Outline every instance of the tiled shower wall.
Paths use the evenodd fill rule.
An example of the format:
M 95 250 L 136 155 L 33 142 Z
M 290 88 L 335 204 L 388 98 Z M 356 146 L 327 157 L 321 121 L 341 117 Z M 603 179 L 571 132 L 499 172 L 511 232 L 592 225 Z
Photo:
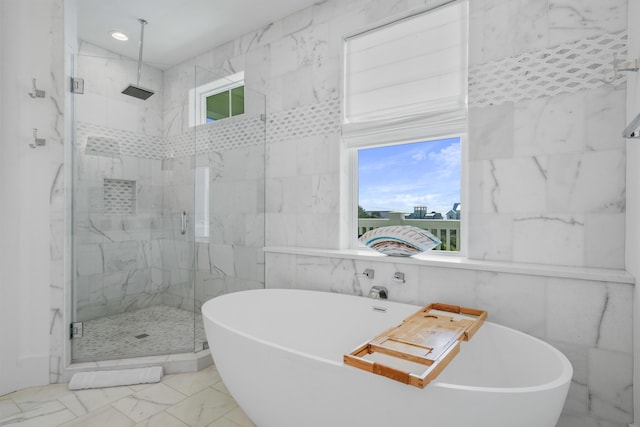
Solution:
M 186 123 L 175 133 L 164 107 L 178 104 L 188 117 L 188 93 L 194 83 L 194 66 L 184 70 L 184 80 L 164 78 L 162 71 L 147 67 L 143 69 L 143 82 L 156 93 L 145 102 L 119 94 L 135 75 L 136 64 L 87 43 L 81 43 L 76 75 L 85 79 L 85 94 L 74 94 L 76 126 L 74 211 L 76 264 L 74 294 L 77 321 L 82 321 L 159 304 L 164 304 L 191 311 L 197 310 L 204 301 L 226 291 L 263 287 L 264 203 L 264 121 L 258 112 L 265 107 L 263 98 L 250 92 L 248 110 L 245 116 L 192 129 Z M 195 238 L 194 233 L 194 176 L 196 166 L 209 168 L 210 184 L 210 238 Z M 182 235 L 180 227 L 182 211 L 189 215 L 188 231 Z M 171 96 L 179 100 L 172 103 Z
M 436 2 L 418 1 L 385 2 L 366 0 L 340 1 L 327 0 L 194 58 L 189 64 L 233 72 L 241 70 L 267 98 L 266 246 L 286 246 L 266 254 L 266 285 L 363 294 L 374 284 L 388 285 L 392 299 L 422 304 L 438 300 L 488 309 L 491 319 L 549 341 L 567 354 L 575 369 L 571 390 L 559 425 L 624 427 L 632 421 L 632 285 L 628 276 L 615 270 L 624 268 L 624 143 L 619 136 L 624 124 L 624 82 L 609 74 L 611 54 L 624 55 L 624 33 L 626 29 L 626 0 L 608 2 L 569 0 L 470 1 L 470 84 L 478 82 L 484 72 L 495 78 L 481 93 L 470 85 L 469 136 L 469 206 L 464 210 L 470 221 L 468 255 L 485 266 L 454 268 L 369 261 L 350 258 L 348 254 L 322 255 L 312 250 L 341 248 L 341 200 L 346 171 L 341 170 L 340 128 L 339 123 L 342 37 L 388 18 Z M 524 75 L 535 73 L 545 78 L 528 91 L 515 63 Z M 354 277 L 365 268 L 375 268 L 377 280 L 370 282 Z M 401 286 L 391 280 L 394 271 L 404 271 L 408 281 Z M 555 72 L 566 77 L 558 82 L 546 83 Z M 546 72 L 539 62 L 553 58 Z M 525 267 L 528 263 L 542 265 L 530 271 Z M 492 268 L 491 263 L 516 267 Z M 586 267 L 585 273 L 577 276 L 576 269 Z M 284 126 L 280 119 L 295 118 Z M 598 268 L 614 269 L 605 275 Z M 562 267 L 574 268 L 568 275 Z
M 74 57 L 76 76 L 85 79 L 84 93 L 73 95 L 75 127 L 74 162 L 74 248 L 76 260 L 74 274 L 74 305 L 77 321 L 84 321 L 162 303 L 162 282 L 153 275 L 153 242 L 162 223 L 162 178 L 161 172 L 162 136 L 162 72 L 150 67 L 143 67 L 144 84 L 158 92 L 145 102 L 123 95 L 119 92 L 136 78 L 137 63 L 87 43 L 80 43 L 78 56 Z

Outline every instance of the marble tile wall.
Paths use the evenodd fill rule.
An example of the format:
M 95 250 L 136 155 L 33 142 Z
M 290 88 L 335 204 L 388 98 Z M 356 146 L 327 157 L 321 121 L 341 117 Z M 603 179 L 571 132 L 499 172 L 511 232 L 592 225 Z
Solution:
M 156 231 L 161 227 L 162 181 L 160 156 L 162 152 L 162 71 L 143 66 L 142 83 L 156 91 L 155 95 L 144 101 L 122 95 L 120 91 L 136 78 L 137 63 L 85 42 L 80 42 L 78 52 L 73 59 L 76 76 L 85 79 L 84 93 L 72 95 L 76 129 L 73 151 L 74 195 L 73 199 L 74 225 L 73 233 L 75 258 L 73 299 L 76 321 L 84 321 L 162 303 L 162 282 L 152 280 L 152 242 Z M 130 212 L 120 212 L 109 208 L 107 180 L 127 181 L 133 188 L 133 194 L 121 196 L 132 199 Z
M 231 291 L 260 288 L 264 287 L 264 132 L 254 144 L 233 148 L 216 149 L 195 155 L 162 160 L 164 177 L 162 217 L 163 221 L 163 237 L 153 241 L 162 259 L 154 259 L 153 276 L 162 277 L 163 289 L 162 300 L 164 304 L 192 311 L 199 311 L 201 305 L 210 298 Z M 195 167 L 209 168 L 209 236 L 194 236 L 195 228 L 191 225 L 183 236 L 179 230 L 181 212 L 186 212 L 191 221 L 195 219 L 194 186 Z
M 159 70 L 149 70 L 156 94 L 150 98 L 153 102 L 124 99 L 116 89 L 128 80 L 130 62 L 88 43 L 81 43 L 77 66 L 79 75 L 93 76 L 86 80 L 85 94 L 76 96 L 76 139 L 75 238 L 77 259 L 75 297 L 77 320 L 82 321 L 161 304 L 192 311 L 209 298 L 232 289 L 263 287 L 264 203 L 264 156 L 265 122 L 259 117 L 264 111 L 264 97 L 248 89 L 245 116 L 193 128 L 189 127 L 188 95 L 195 78 L 206 82 L 219 76 L 206 70 L 197 70 L 190 64 L 179 67 L 184 69 L 165 78 Z M 207 167 L 210 172 L 210 239 L 198 239 L 193 235 L 195 167 Z M 104 179 L 129 180 L 135 187 L 134 213 L 114 215 L 106 209 Z M 180 134 L 175 131 L 174 122 L 164 110 L 165 101 L 169 107 L 180 104 Z M 186 213 L 190 221 L 185 235 L 180 228 L 182 211 Z M 117 104 L 124 116 L 104 109 Z M 194 306 L 194 293 L 199 296 Z
M 619 134 L 624 125 L 624 84 L 605 81 L 592 87 L 473 107 L 469 111 L 469 243 L 469 257 L 481 260 L 563 266 L 624 269 L 625 174 L 625 146 Z M 411 285 L 400 287 L 391 283 L 393 299 L 425 303 L 434 298 L 486 307 L 495 321 L 538 336 L 563 349 L 575 366 L 575 376 L 560 426 L 603 425 L 621 427 L 632 421 L 631 284 L 544 276 L 404 265 L 402 271 L 412 276 Z M 215 64 L 230 70 L 241 70 L 266 94 L 268 117 L 315 108 L 340 97 L 341 38 L 387 18 L 434 2 L 328 1 L 297 13 L 193 59 L 193 64 Z M 330 127 L 318 135 L 298 135 L 295 131 L 278 133 L 276 139 L 268 136 L 266 196 L 266 246 L 335 249 L 341 248 L 339 208 L 344 189 L 339 130 Z M 596 1 L 558 0 L 521 0 L 514 2 L 487 0 L 470 2 L 470 68 L 478 67 L 605 35 L 626 31 L 626 0 L 616 0 L 605 7 Z M 353 277 L 366 266 L 351 259 L 266 253 L 266 286 L 271 287 L 296 287 L 359 294 L 368 290 Z M 397 267 L 385 263 L 370 263 L 388 278 Z
M 624 268 L 624 145 L 618 136 L 624 125 L 624 86 L 602 85 L 594 89 L 473 108 L 469 112 L 470 142 L 469 183 L 469 256 L 480 260 L 589 267 Z M 624 427 L 632 421 L 631 284 L 469 270 L 362 262 L 351 259 L 267 253 L 265 286 L 315 289 L 356 294 L 366 293 L 370 284 L 353 276 L 370 265 L 390 288 L 392 299 L 422 304 L 436 299 L 488 308 L 492 320 L 541 337 L 566 352 L 576 371 L 559 427 L 590 426 Z M 220 71 L 222 75 L 244 70 L 247 84 L 266 95 L 267 116 L 310 108 L 340 97 L 341 37 L 394 15 L 436 3 L 431 1 L 327 0 L 216 48 L 164 73 L 165 84 L 164 137 L 188 133 L 187 107 L 180 85 L 168 86 L 167 81 L 187 82 L 194 65 Z M 324 133 L 300 136 L 293 132 L 269 141 L 266 148 L 265 217 L 267 246 L 281 246 L 332 249 L 340 248 L 339 214 L 343 172 L 340 168 L 340 131 L 330 127 Z M 626 0 L 608 2 L 571 0 L 470 1 L 470 67 L 605 34 L 626 30 Z M 213 246 L 197 247 L 197 264 L 207 275 Z M 408 276 L 403 287 L 386 281 L 397 268 Z M 230 263 L 216 266 L 222 271 L 231 270 Z M 232 248 L 222 247 L 220 252 L 228 254 Z
M 603 10 L 594 2 L 550 1 L 523 1 L 506 3 L 497 1 L 470 2 L 470 83 L 479 78 L 475 74 L 489 63 L 495 72 L 508 69 L 514 58 L 518 58 L 523 75 L 538 75 L 541 59 L 536 52 L 555 58 L 571 76 L 532 96 L 522 91 L 491 102 L 478 103 L 479 95 L 470 90 L 469 141 L 469 257 L 480 259 L 603 268 L 624 268 L 625 202 L 625 145 L 619 131 L 625 127 L 625 80 L 614 78 L 611 63 L 614 52 L 619 55 L 626 53 L 626 0 L 616 0 Z M 599 79 L 579 73 L 580 67 L 602 70 Z M 590 45 L 590 41 L 603 49 L 591 47 L 583 51 L 575 46 Z M 496 88 L 510 84 L 511 80 L 493 82 Z M 588 58 L 587 51 L 598 51 L 599 58 Z M 553 52 L 569 52 L 569 56 L 562 59 Z M 549 63 L 547 73 L 557 75 Z M 485 235 L 500 236 L 496 239 L 484 239 Z

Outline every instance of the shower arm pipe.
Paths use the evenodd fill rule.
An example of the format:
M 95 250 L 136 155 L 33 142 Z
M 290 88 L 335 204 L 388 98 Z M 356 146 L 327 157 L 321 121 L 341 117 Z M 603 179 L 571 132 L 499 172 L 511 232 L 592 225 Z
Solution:
M 139 55 L 138 59 L 137 78 L 137 85 L 141 84 L 140 83 L 141 71 L 142 67 L 143 45 L 144 31 L 144 27 L 147 23 L 147 21 L 143 19 L 138 19 L 141 25 L 140 39 L 139 44 Z

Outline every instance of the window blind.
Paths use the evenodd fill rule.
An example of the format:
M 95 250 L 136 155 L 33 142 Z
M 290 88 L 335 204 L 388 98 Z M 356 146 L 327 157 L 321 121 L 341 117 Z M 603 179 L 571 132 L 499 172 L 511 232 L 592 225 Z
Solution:
M 456 1 L 422 13 L 346 38 L 344 46 L 345 62 L 343 116 L 343 136 L 357 146 L 359 140 L 402 138 L 430 127 L 434 134 L 446 134 L 450 128 L 459 126 L 466 118 L 467 68 L 467 1 Z

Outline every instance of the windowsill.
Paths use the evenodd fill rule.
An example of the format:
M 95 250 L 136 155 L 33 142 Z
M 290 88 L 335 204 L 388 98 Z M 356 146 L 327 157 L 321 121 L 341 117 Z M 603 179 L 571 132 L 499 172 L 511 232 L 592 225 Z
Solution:
M 596 281 L 632 284 L 636 283 L 634 277 L 625 270 L 597 268 L 577 267 L 522 263 L 503 261 L 490 261 L 471 259 L 461 256 L 442 254 L 420 255 L 416 257 L 391 257 L 380 254 L 372 250 L 362 249 L 335 250 L 284 246 L 264 247 L 265 253 L 283 254 L 309 256 L 351 259 L 367 261 L 450 268 L 458 269 L 507 273 Z

